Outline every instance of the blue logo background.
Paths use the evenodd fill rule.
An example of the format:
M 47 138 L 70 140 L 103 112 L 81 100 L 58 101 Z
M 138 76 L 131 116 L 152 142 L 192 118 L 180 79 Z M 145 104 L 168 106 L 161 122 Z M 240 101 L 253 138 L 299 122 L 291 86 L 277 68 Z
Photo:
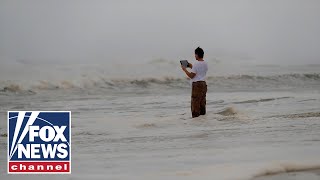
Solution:
M 39 152 L 40 158 L 26 158 L 22 153 L 22 158 L 18 158 L 18 149 L 9 160 L 12 161 L 30 161 L 34 160 L 39 161 L 51 161 L 49 160 L 58 161 L 69 161 L 70 159 L 70 131 L 71 126 L 70 121 L 70 112 L 40 112 L 38 116 L 32 125 L 37 126 L 41 129 L 41 127 L 46 126 L 59 126 L 59 127 L 63 126 L 67 126 L 63 133 L 67 141 L 68 142 L 62 142 L 61 139 L 57 142 L 45 142 L 40 139 L 40 137 L 35 137 L 35 142 L 29 142 L 29 131 L 26 135 L 20 144 L 26 145 L 27 144 L 52 144 L 52 146 L 55 144 L 65 143 L 67 146 L 66 150 L 68 151 L 68 155 L 66 158 L 60 159 L 56 154 L 54 158 L 51 158 L 49 155 L 47 159 L 43 157 L 41 148 L 39 148 Z M 11 144 L 12 144 L 15 129 L 19 112 L 9 112 L 9 130 L 8 137 L 9 142 L 8 146 L 9 152 L 8 156 L 10 157 Z M 25 126 L 26 126 L 28 119 L 32 112 L 26 112 L 24 119 L 20 128 L 17 140 L 19 139 Z

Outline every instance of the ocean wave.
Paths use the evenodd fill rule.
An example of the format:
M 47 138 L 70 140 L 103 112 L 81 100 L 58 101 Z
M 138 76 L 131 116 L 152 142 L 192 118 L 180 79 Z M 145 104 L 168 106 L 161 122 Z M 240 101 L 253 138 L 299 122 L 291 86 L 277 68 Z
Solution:
M 152 123 L 146 123 L 138 125 L 135 127 L 141 129 L 152 128 L 157 127 L 156 124 Z
M 12 92 L 17 92 L 21 91 L 21 87 L 19 85 L 15 84 L 11 84 L 3 88 L 3 91 L 7 92 L 5 91 Z
M 136 79 L 128 78 L 115 78 L 107 79 L 109 78 L 98 77 L 98 78 L 74 80 L 48 81 L 50 80 L 33 81 L 30 83 L 25 84 L 8 81 L 0 82 L 0 92 L 12 92 L 16 93 L 28 91 L 33 92 L 44 90 L 54 90 L 61 89 L 65 90 L 76 89 L 86 90 L 94 88 L 109 90 L 122 90 L 128 88 L 138 88 L 142 89 L 151 88 L 159 89 L 164 88 L 185 88 L 190 86 L 189 81 L 185 78 L 170 77 L 154 78 L 140 78 Z M 208 86 L 217 89 L 227 90 L 238 89 L 253 89 L 276 88 L 281 88 L 300 87 L 305 88 L 317 86 L 320 86 L 320 73 L 312 73 L 310 74 L 287 74 L 267 76 L 242 75 L 220 76 L 211 76 L 207 78 Z M 268 101 L 267 99 L 262 101 Z
M 279 97 L 277 98 L 267 98 L 255 99 L 243 101 L 235 102 L 232 103 L 237 104 L 244 104 L 251 103 L 266 102 L 278 100 L 283 99 L 293 98 L 291 97 Z
M 35 94 L 35 92 L 31 90 L 30 89 L 26 90 L 21 87 L 21 85 L 15 84 L 14 83 L 3 87 L 0 91 L 0 95 L 3 94 L 11 93 L 16 94 L 31 95 Z
M 283 162 L 279 161 L 277 162 L 245 163 L 225 164 L 221 164 L 210 166 L 192 169 L 193 170 L 187 170 L 175 172 L 171 174 L 170 173 L 167 175 L 182 176 L 186 178 L 191 177 L 194 179 L 202 179 L 208 177 L 214 177 L 214 179 L 228 180 L 232 179 L 237 180 L 251 179 L 252 180 L 258 179 L 263 176 L 272 175 L 283 173 L 295 172 L 299 171 L 320 170 L 320 163 L 311 161 L 309 162 L 299 162 L 291 161 Z
M 305 118 L 316 117 L 320 117 L 320 112 L 304 112 L 306 113 L 302 113 L 290 114 L 282 115 L 268 116 L 272 118 L 274 117 L 287 118 L 295 119 L 293 118 Z
M 253 180 L 259 177 L 270 175 L 274 175 L 276 174 L 293 172 L 302 171 L 316 170 L 320 170 L 320 164 L 318 163 L 294 163 L 284 162 L 282 163 L 276 164 L 272 166 L 261 169 L 260 172 L 256 173 L 254 176 Z
M 216 113 L 217 114 L 219 114 L 225 116 L 233 116 L 239 113 L 237 111 L 234 107 L 228 107 Z

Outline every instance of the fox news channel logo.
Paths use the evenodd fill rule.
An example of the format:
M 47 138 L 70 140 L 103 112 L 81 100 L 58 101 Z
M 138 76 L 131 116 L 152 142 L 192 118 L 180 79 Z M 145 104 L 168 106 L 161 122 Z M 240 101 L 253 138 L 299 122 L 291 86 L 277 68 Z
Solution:
M 27 174 L 71 174 L 71 111 L 10 111 L 8 113 L 8 174 L 18 174 L 22 173 Z

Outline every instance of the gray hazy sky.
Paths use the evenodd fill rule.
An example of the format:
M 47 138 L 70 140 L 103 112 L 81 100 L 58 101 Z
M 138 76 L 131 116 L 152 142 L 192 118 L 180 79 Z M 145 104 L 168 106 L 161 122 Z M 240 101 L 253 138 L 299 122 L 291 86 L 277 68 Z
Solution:
M 175 59 L 181 57 L 192 57 L 193 49 L 199 45 L 205 49 L 207 57 L 216 57 L 221 58 L 228 57 L 235 60 L 239 59 L 252 61 L 265 64 L 274 63 L 320 63 L 320 0 L 183 0 L 177 1 L 167 0 L 39 0 L 0 0 L 0 61 L 10 60 L 37 61 L 63 61 L 72 62 L 77 61 L 82 62 L 99 61 L 134 61 L 151 60 L 157 58 Z

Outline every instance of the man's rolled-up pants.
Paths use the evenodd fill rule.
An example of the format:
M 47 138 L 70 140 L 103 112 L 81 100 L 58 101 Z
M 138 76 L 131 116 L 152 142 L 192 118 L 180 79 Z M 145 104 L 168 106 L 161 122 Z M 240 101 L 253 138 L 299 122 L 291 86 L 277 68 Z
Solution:
M 198 81 L 192 83 L 192 89 L 191 102 L 191 106 L 192 118 L 197 117 L 201 115 L 205 115 L 206 113 L 206 101 L 207 85 L 205 81 Z

